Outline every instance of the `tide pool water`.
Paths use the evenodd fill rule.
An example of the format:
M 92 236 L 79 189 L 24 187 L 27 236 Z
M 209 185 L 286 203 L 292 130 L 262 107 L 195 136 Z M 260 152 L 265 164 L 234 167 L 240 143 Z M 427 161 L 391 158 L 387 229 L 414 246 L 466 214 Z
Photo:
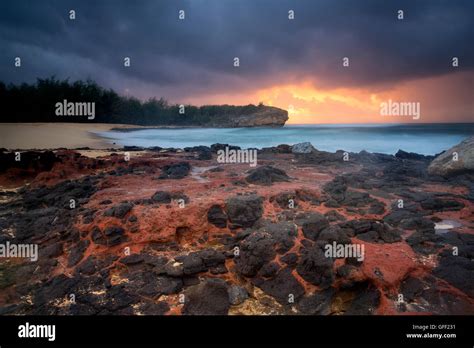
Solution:
M 147 129 L 128 131 L 112 131 L 96 133 L 113 143 L 124 146 L 137 146 L 148 147 L 155 146 L 180 148 L 218 143 L 225 143 L 239 146 L 243 148 L 258 148 L 274 146 L 281 144 L 294 144 L 302 142 L 311 142 L 314 147 L 320 150 L 333 152 L 339 150 L 354 152 L 365 150 L 371 152 L 394 154 L 400 149 L 405 151 L 428 155 L 438 154 L 468 137 L 474 135 L 474 123 L 467 124 L 430 124 L 404 125 L 289 125 L 279 128 L 189 128 L 167 129 Z

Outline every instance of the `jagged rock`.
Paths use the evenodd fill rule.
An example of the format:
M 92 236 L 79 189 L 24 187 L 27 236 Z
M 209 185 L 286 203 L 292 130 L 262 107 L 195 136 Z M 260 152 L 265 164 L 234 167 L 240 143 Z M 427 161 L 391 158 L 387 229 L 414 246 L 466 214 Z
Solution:
M 158 191 L 152 196 L 151 200 L 155 203 L 161 203 L 165 204 L 167 203 L 171 203 L 172 198 L 170 193 L 165 191 Z
M 331 301 L 335 291 L 334 291 L 333 287 L 304 297 L 298 302 L 297 308 L 300 312 L 304 314 L 311 315 L 327 315 L 331 314 Z
M 421 207 L 424 209 L 434 211 L 455 211 L 460 210 L 465 207 L 464 203 L 451 199 L 429 198 L 428 199 L 421 202 Z
M 121 259 L 120 262 L 126 265 L 132 265 L 142 263 L 145 261 L 145 256 L 142 254 L 131 254 Z
M 274 182 L 280 182 L 289 181 L 290 179 L 286 173 L 282 170 L 271 166 L 261 166 L 257 168 L 252 170 L 251 170 L 246 178 L 247 183 L 262 185 L 270 185 Z
M 305 237 L 312 240 L 316 240 L 318 237 L 320 232 L 324 229 L 329 226 L 329 222 L 327 220 L 324 215 L 316 212 L 312 212 L 310 213 L 301 215 L 296 219 L 297 224 L 302 226 L 302 230 Z
M 347 186 L 346 179 L 342 176 L 336 176 L 332 181 L 328 183 L 323 186 L 323 190 L 327 192 L 332 198 L 333 200 L 337 202 L 341 202 L 344 200 L 346 191 L 347 191 Z
M 301 257 L 296 269 L 299 275 L 305 280 L 315 285 L 318 285 L 322 288 L 326 288 L 330 286 L 333 280 L 333 259 L 325 257 L 324 252 L 317 244 L 313 246 L 308 248 L 303 248 L 301 252 Z
M 279 259 L 290 267 L 293 268 L 296 266 L 296 265 L 298 261 L 298 255 L 295 253 L 288 253 L 286 254 Z
M 174 294 L 182 290 L 183 284 L 182 280 L 177 278 L 164 276 L 157 276 L 154 274 L 141 269 L 128 274 L 128 282 L 124 284 L 127 291 L 131 293 L 137 293 L 138 295 L 152 297 L 164 295 Z
M 197 252 L 196 253 L 202 260 L 205 266 L 208 267 L 215 267 L 220 265 L 221 264 L 225 263 L 225 255 L 221 252 L 212 248 L 208 248 Z
M 111 246 L 117 245 L 125 241 L 126 239 L 124 235 L 125 231 L 122 227 L 118 226 L 110 226 L 105 228 L 104 233 L 106 241 L 106 245 Z
M 324 241 L 328 242 L 326 243 L 331 243 L 335 242 L 339 244 L 350 244 L 351 240 L 346 231 L 340 227 L 336 225 L 331 226 L 327 227 L 320 232 L 318 239 Z
M 225 281 L 218 279 L 206 279 L 199 284 L 189 287 L 185 292 L 185 303 L 181 312 L 186 315 L 227 315 L 230 305 L 228 290 L 228 286 Z
M 468 172 L 474 172 L 474 136 L 469 137 L 471 138 L 466 139 L 459 144 L 447 150 L 435 158 L 428 167 L 428 173 L 432 175 L 438 175 L 447 177 Z M 455 152 L 457 155 L 457 160 L 455 160 L 454 154 Z
M 294 241 L 297 235 L 297 227 L 294 223 L 290 222 L 281 222 L 277 223 L 265 223 L 263 227 L 258 230 L 264 232 L 265 232 L 271 235 L 271 236 L 276 243 L 277 249 L 276 251 L 281 254 L 286 252 L 290 250 L 294 245 Z
M 223 228 L 227 227 L 227 216 L 224 211 L 220 205 L 212 205 L 208 211 L 207 216 L 208 222 L 209 222 L 216 226 L 216 227 Z
M 178 163 L 164 166 L 162 170 L 162 173 L 159 178 L 162 179 L 181 179 L 185 177 L 190 173 L 191 167 L 189 163 L 187 162 L 180 162 Z
M 78 244 L 73 247 L 69 256 L 68 261 L 68 267 L 71 267 L 77 264 L 83 257 L 85 251 L 88 247 L 90 243 L 89 240 L 81 240 Z
M 125 202 L 113 207 L 112 207 L 108 209 L 104 212 L 104 216 L 112 216 L 117 218 L 121 218 L 125 217 L 126 214 L 131 211 L 134 205 L 133 204 L 128 202 Z
M 193 147 L 185 147 L 183 150 L 186 152 L 197 152 L 198 154 L 198 159 L 201 160 L 208 160 L 212 159 L 212 152 L 210 147 L 206 146 L 195 146 Z
M 148 302 L 140 304 L 137 309 L 138 309 L 139 313 L 143 314 L 144 315 L 163 315 L 170 310 L 169 304 L 163 301 L 161 301 L 157 303 L 150 303 Z
M 211 145 L 211 151 L 212 153 L 216 153 L 219 151 L 225 151 L 226 147 L 227 148 L 230 150 L 239 150 L 242 148 L 238 146 L 232 146 L 234 145 L 216 143 Z
M 406 152 L 400 149 L 399 149 L 397 153 L 395 155 L 396 158 L 414 160 L 423 160 L 431 158 L 431 156 L 427 156 L 411 152 Z
M 197 273 L 206 271 L 208 269 L 207 268 L 202 260 L 197 253 L 191 253 L 185 257 L 183 261 L 183 268 L 184 274 L 189 275 Z
M 292 207 L 297 207 L 298 205 L 296 198 L 296 194 L 293 192 L 282 192 L 278 194 L 269 198 L 270 202 L 276 202 L 280 208 L 285 209 L 291 208 L 290 207 L 290 202 L 292 205 Z
M 279 303 L 284 304 L 290 304 L 299 300 L 303 296 L 305 291 L 303 287 L 292 274 L 290 268 L 285 268 L 280 271 L 275 277 L 268 280 L 264 280 L 262 284 L 259 286 L 263 291 L 276 299 Z
M 344 221 L 347 219 L 342 215 L 337 212 L 338 211 L 332 210 L 324 214 L 325 218 L 326 217 L 329 222 L 340 221 Z
M 259 277 L 263 277 L 267 278 L 275 276 L 280 269 L 280 266 L 275 262 L 271 262 L 266 264 L 259 270 L 258 275 Z
M 255 195 L 249 195 L 247 196 L 237 196 L 230 198 L 226 201 L 226 212 L 229 219 L 233 226 L 234 227 L 251 227 L 259 219 L 260 219 L 263 213 L 263 198 L 259 196 Z
M 246 276 L 251 277 L 255 276 L 262 266 L 273 259 L 276 255 L 274 248 L 275 241 L 269 233 L 260 231 L 255 231 L 241 242 L 239 255 L 235 260 L 237 271 Z
M 240 286 L 235 285 L 231 285 L 228 290 L 229 300 L 232 305 L 238 305 L 244 302 L 248 297 L 248 293 L 246 289 Z
M 351 291 L 356 293 L 355 298 L 351 302 L 349 308 L 345 311 L 344 315 L 373 315 L 378 307 L 380 303 L 380 293 L 377 289 L 372 287 L 366 283 L 357 284 Z
M 436 235 L 434 229 L 427 230 L 417 230 L 405 240 L 416 252 L 423 254 L 431 254 L 435 253 L 437 249 L 439 249 L 442 245 L 440 244 L 441 238 L 440 236 Z
M 46 246 L 45 248 L 44 248 L 40 250 L 40 257 L 50 258 L 54 258 L 60 256 L 63 252 L 63 244 L 61 243 L 57 243 Z
M 474 297 L 474 282 L 472 281 L 474 278 L 474 266 L 472 260 L 474 253 L 474 240 L 472 237 L 468 248 L 463 248 L 459 254 L 460 255 L 453 255 L 452 249 L 444 251 L 441 255 L 438 266 L 434 269 L 433 274 L 436 276 L 445 280 L 465 293 L 470 297 Z
M 8 169 L 13 168 L 18 168 L 26 171 L 29 170 L 37 173 L 51 170 L 54 164 L 61 161 L 52 151 L 46 151 L 42 152 L 36 151 L 25 151 L 20 153 L 21 161 L 16 161 L 16 156 L 15 152 L 4 152 L 3 149 L 0 153 L 0 173 L 2 173 Z
M 298 143 L 293 145 L 292 148 L 292 152 L 296 154 L 305 154 L 314 152 L 316 150 L 312 145 L 310 142 L 304 142 L 302 143 Z
M 374 243 L 393 243 L 401 241 L 401 232 L 397 229 L 391 227 L 386 223 L 375 220 L 359 219 L 361 220 L 353 220 L 346 222 L 340 224 L 340 226 L 348 230 L 352 230 L 354 235 L 356 235 L 358 239 Z

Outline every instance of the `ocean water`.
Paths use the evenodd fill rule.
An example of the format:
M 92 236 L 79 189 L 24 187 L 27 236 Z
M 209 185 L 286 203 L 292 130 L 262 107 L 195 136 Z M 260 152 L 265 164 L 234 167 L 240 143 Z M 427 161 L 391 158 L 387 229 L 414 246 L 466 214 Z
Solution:
M 408 125 L 404 124 L 386 125 L 289 125 L 279 128 L 189 128 L 167 129 L 145 129 L 129 131 L 112 131 L 96 133 L 113 143 L 124 146 L 137 146 L 148 147 L 155 146 L 181 148 L 202 145 L 210 145 L 216 143 L 224 143 L 241 146 L 243 148 L 257 148 L 268 147 L 283 144 L 293 144 L 303 142 L 311 142 L 314 147 L 320 150 L 333 152 L 339 150 L 358 152 L 362 150 L 388 154 L 394 154 L 400 149 L 405 151 L 428 155 L 433 155 L 441 152 L 458 143 L 468 137 L 474 135 L 474 123 L 467 124 L 426 124 Z

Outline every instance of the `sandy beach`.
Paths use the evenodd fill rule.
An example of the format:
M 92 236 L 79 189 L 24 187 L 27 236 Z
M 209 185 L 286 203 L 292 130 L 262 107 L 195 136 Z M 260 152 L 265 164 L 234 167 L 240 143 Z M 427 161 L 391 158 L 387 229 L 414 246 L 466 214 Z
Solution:
M 111 129 L 139 128 L 139 126 L 133 125 L 111 124 L 55 123 L 2 123 L 0 126 L 0 148 L 15 149 L 47 149 L 88 147 L 96 149 L 101 149 L 113 147 L 113 144 L 98 136 L 93 132 L 107 131 Z

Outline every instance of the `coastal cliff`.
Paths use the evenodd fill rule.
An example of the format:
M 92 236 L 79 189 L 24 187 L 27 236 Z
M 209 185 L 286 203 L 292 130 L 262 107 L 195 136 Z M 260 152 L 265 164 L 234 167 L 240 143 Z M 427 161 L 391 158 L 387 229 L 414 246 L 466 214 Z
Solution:
M 231 115 L 222 115 L 212 118 L 206 126 L 221 128 L 234 127 L 257 127 L 264 126 L 279 127 L 283 126 L 288 119 L 288 111 L 276 107 L 266 106 L 260 106 L 257 111 L 249 114 Z

